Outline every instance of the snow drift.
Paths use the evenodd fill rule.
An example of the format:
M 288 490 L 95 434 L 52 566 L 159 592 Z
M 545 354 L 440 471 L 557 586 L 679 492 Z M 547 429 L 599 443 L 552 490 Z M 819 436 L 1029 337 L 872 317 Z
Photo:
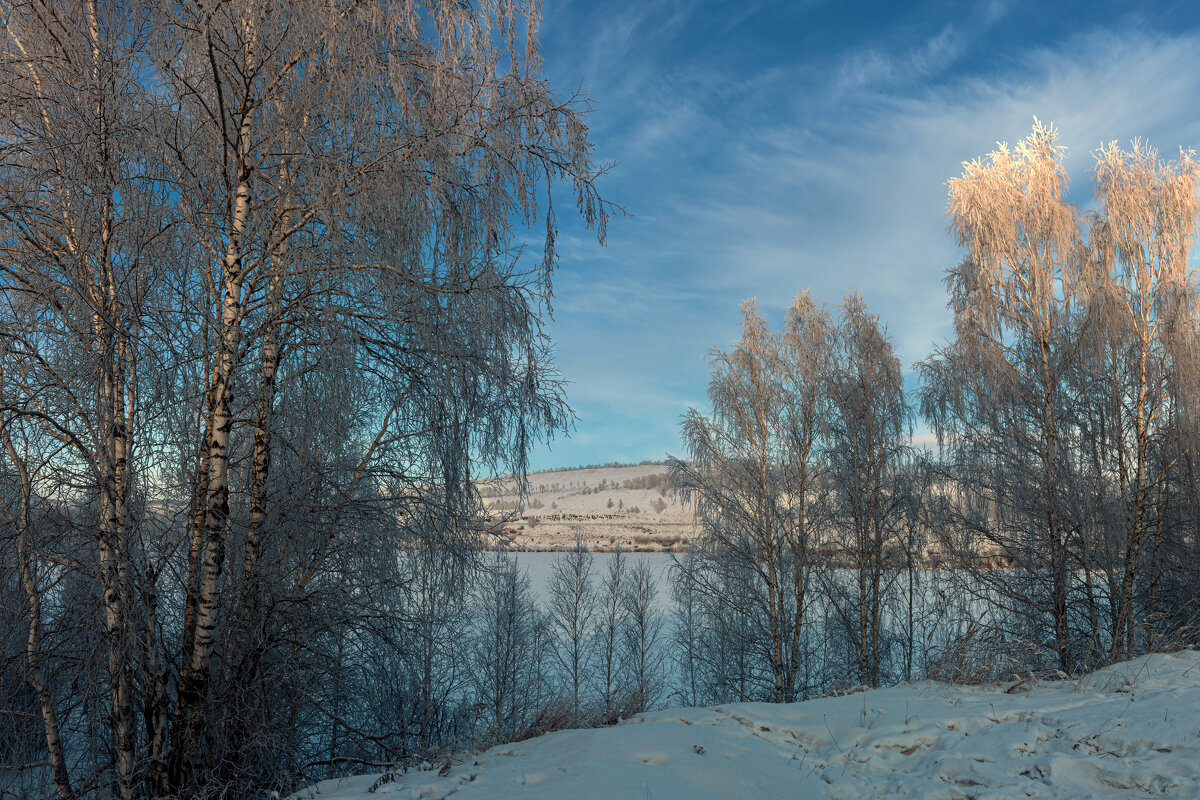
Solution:
M 504 800 L 508 798 L 652 798 L 656 800 L 707 798 L 856 798 L 860 797 L 989 798 L 1200 797 L 1200 651 L 1151 655 L 1105 669 L 1077 680 L 1011 682 L 982 688 L 923 682 L 786 705 L 747 703 L 647 713 L 610 728 L 563 731 L 419 770 L 322 782 L 298 794 L 295 800 L 346 800 L 438 798 Z

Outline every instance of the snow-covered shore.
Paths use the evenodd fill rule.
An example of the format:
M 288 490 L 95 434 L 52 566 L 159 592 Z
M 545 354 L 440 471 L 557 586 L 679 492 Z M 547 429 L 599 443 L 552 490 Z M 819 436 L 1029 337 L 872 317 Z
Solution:
M 692 800 L 696 798 L 858 798 L 862 797 L 993 798 L 1200 797 L 1200 651 L 1146 656 L 1075 680 L 1012 682 L 986 687 L 966 687 L 924 682 L 787 705 L 749 703 L 648 713 L 609 728 L 565 731 L 492 749 L 449 766 L 440 763 L 386 780 L 371 775 L 324 782 L 297 795 L 298 799 L 440 798 L 506 800 L 510 798 Z

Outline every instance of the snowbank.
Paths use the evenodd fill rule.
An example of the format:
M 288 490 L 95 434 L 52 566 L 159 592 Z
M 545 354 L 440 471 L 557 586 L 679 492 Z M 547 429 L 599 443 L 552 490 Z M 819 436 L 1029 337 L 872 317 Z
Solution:
M 386 784 L 375 775 L 323 782 L 298 795 L 298 800 L 367 800 L 371 798 L 437 798 L 506 800 L 510 798 L 692 800 L 696 798 L 856 798 L 863 797 L 988 798 L 1200 797 L 1200 651 L 1148 656 L 1100 671 L 1082 679 L 979 687 L 961 687 L 925 682 L 788 705 L 740 704 L 649 713 L 605 729 L 562 731 L 518 744 L 497 747 L 443 770 L 443 764 L 409 772 Z

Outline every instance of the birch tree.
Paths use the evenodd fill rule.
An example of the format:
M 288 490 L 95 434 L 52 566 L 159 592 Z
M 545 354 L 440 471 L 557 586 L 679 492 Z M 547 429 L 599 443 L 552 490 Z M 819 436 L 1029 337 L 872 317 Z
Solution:
M 632 567 L 622 589 L 620 601 L 626 618 L 626 624 L 623 631 L 623 654 L 626 665 L 627 680 L 633 692 L 633 702 L 628 711 L 638 713 L 654 708 L 658 704 L 664 678 L 663 613 L 658 607 L 658 587 L 651 565 L 647 560 L 639 560 Z
M 777 702 L 791 701 L 797 692 L 803 620 L 806 559 L 810 525 L 809 493 L 815 484 L 815 444 L 821 396 L 816 366 L 823 357 L 828 324 L 826 314 L 805 295 L 794 302 L 782 337 L 771 332 L 752 301 L 743 305 L 742 336 L 733 352 L 711 351 L 713 373 L 708 393 L 714 410 L 709 417 L 692 408 L 683 416 L 682 435 L 689 459 L 670 459 L 671 479 L 681 494 L 696 504 L 700 527 L 694 558 L 677 562 L 685 577 L 707 600 L 726 609 L 713 619 L 730 621 L 723 633 L 737 640 L 765 664 L 771 687 L 762 694 Z
M 888 334 L 857 293 L 849 293 L 842 302 L 832 352 L 824 371 L 829 401 L 827 445 L 830 484 L 834 495 L 833 535 L 853 572 L 854 590 L 847 593 L 840 571 L 826 572 L 824 580 L 835 609 L 855 638 L 858 681 L 878 688 L 884 676 L 882 645 L 884 640 L 885 606 L 903 546 L 902 526 L 906 499 L 902 486 L 908 443 L 910 414 L 904 397 L 901 367 Z
M 936 431 L 948 457 L 948 477 L 961 493 L 959 522 L 971 535 L 951 547 L 967 565 L 986 555 L 999 555 L 1017 571 L 977 571 L 979 579 L 999 592 L 1029 623 L 1025 631 L 1036 637 L 1045 619 L 1053 633 L 1049 643 L 1061 669 L 1071 672 L 1075 664 L 1069 601 L 1072 589 L 1070 543 L 1078 528 L 1069 507 L 1073 493 L 1072 454 L 1075 448 L 1072 401 L 1066 389 L 1066 376 L 1079 356 L 1079 295 L 1083 250 L 1078 212 L 1065 200 L 1066 175 L 1055 129 L 1037 122 L 1030 136 L 1013 147 L 1002 144 L 984 159 L 964 163 L 962 176 L 949 181 L 951 230 L 965 253 L 962 263 L 948 272 L 947 280 L 956 336 L 919 365 L 922 381 L 922 410 Z
M 87 597 L 87 580 L 99 588 L 105 714 L 87 710 L 71 752 L 98 754 L 76 760 L 62 786 L 112 784 L 121 796 L 198 793 L 218 783 L 242 793 L 296 779 L 308 763 L 334 764 L 335 738 L 373 736 L 355 725 L 312 721 L 308 680 L 352 659 L 380 610 L 394 608 L 404 588 L 394 569 L 359 570 L 364 554 L 430 532 L 436 549 L 463 563 L 481 532 L 475 468 L 523 475 L 531 442 L 565 424 L 568 414 L 543 328 L 556 258 L 554 199 L 564 183 L 586 223 L 602 236 L 609 207 L 600 200 L 581 100 L 559 100 L 539 75 L 537 3 L 316 4 L 286 1 L 154 5 L 60 0 L 6 9 L 0 87 L 8 113 L 0 126 L 4 389 L 3 425 L 53 444 L 30 480 L 72 531 L 92 530 L 58 568 Z M 298 762 L 288 755 L 321 740 L 329 751 Z M 536 227 L 540 247 L 523 249 Z M 50 630 L 66 621 L 43 614 Z
M 618 693 L 622 687 L 622 671 L 623 640 L 628 614 L 624 601 L 627 580 L 625 562 L 619 545 L 608 561 L 608 567 L 602 578 L 597 595 L 597 619 L 596 634 L 600 689 L 605 717 L 620 713 Z
M 595 657 L 592 638 L 596 607 L 595 588 L 592 582 L 593 557 L 584 544 L 581 536 L 577 535 L 574 548 L 554 558 L 547 587 L 548 623 L 554 643 L 554 651 L 560 670 L 572 714 L 579 719 L 587 699 L 587 685 Z
M 1195 287 L 1188 261 L 1197 219 L 1197 166 L 1190 152 L 1181 152 L 1178 162 L 1161 162 L 1155 150 L 1136 140 L 1128 152 L 1109 142 L 1096 152 L 1095 178 L 1100 208 L 1092 226 L 1091 247 L 1095 259 L 1088 276 L 1088 310 L 1098 343 L 1091 357 L 1110 409 L 1102 447 L 1102 472 L 1115 477 L 1123 534 L 1113 590 L 1115 616 L 1111 632 L 1111 661 L 1135 656 L 1138 625 L 1154 611 L 1152 604 L 1162 538 L 1164 487 L 1179 451 L 1170 447 L 1178 432 L 1173 423 L 1174 413 L 1192 414 L 1187 406 L 1175 409 L 1173 399 L 1198 391 L 1195 357 L 1197 341 Z
M 542 671 L 550 656 L 544 652 L 547 643 L 543 620 L 534 602 L 529 576 L 521 571 L 513 557 L 504 553 L 497 553 L 489 557 L 484 567 L 483 580 L 477 585 L 473 616 L 475 628 L 471 659 L 477 702 L 486 717 L 481 738 L 484 743 L 514 740 L 544 707 L 546 701 Z
M 377 480 L 378 465 L 404 480 L 388 492 L 403 495 L 431 480 L 444 487 L 439 500 L 459 516 L 476 512 L 465 453 L 521 471 L 531 431 L 564 420 L 557 385 L 540 373 L 547 356 L 533 309 L 548 292 L 554 237 L 553 210 L 536 202 L 533 182 L 539 174 L 572 181 L 587 222 L 603 225 L 604 211 L 590 186 L 595 174 L 577 116 L 516 65 L 519 45 L 529 66 L 536 67 L 535 39 L 515 40 L 518 21 L 535 30 L 537 8 L 486 7 L 481 16 L 456 4 L 387 9 L 349 4 L 342 8 L 283 3 L 256 17 L 247 9 L 222 6 L 212 14 L 184 7 L 161 45 L 163 71 L 178 98 L 204 126 L 189 133 L 202 145 L 174 160 L 181 191 L 181 212 L 207 240 L 214 354 L 205 391 L 210 405 L 196 471 L 199 498 L 192 536 L 192 582 L 172 771 L 175 782 L 194 781 L 205 769 L 187 749 L 203 739 L 203 696 L 210 691 L 214 637 L 207 630 L 221 603 L 218 595 L 229 531 L 230 458 L 238 371 L 247 350 L 261 353 L 248 519 L 241 575 L 252 582 L 264 532 L 262 503 L 271 462 L 271 409 L 280 362 L 280 313 L 321 315 L 349 354 L 344 363 L 375 377 L 367 437 L 343 476 L 352 483 Z M 520 267 L 510 249 L 513 216 L 537 217 L 548 222 L 543 259 L 535 269 Z M 315 278 L 306 277 L 295 240 L 325 239 Z M 325 557 L 320 540 L 308 556 L 315 567 Z M 243 608 L 255 599 L 251 588 L 243 592 Z M 378 109 L 394 114 L 379 125 Z
M 35 493 L 30 466 L 31 454 L 28 441 L 18 436 L 23 427 L 20 420 L 10 417 L 0 420 L 0 446 L 7 458 L 4 463 L 3 500 L 0 504 L 0 523 L 8 527 L 3 540 L 13 546 L 5 548 L 6 556 L 14 557 L 21 598 L 17 605 L 24 611 L 24 657 L 15 659 L 20 668 L 11 671 L 21 676 L 35 695 L 53 782 L 58 796 L 64 800 L 75 797 L 61 731 L 59 706 L 62 700 L 55 695 L 51 681 L 52 676 L 45 664 L 47 653 L 44 645 L 45 621 L 42 609 L 42 597 L 48 590 L 45 584 L 53 575 L 47 575 L 36 554 L 41 544 L 35 528 L 38 516 L 34 507 Z M 14 708 L 14 717 L 22 716 Z
M 132 458 L 144 413 L 139 382 L 143 302 L 154 280 L 153 262 L 162 252 L 156 244 L 166 224 L 151 165 L 139 158 L 146 141 L 147 108 L 133 68 L 143 31 L 137 26 L 114 31 L 111 20 L 129 11 L 124 5 L 103 6 L 92 2 L 12 8 L 5 18 L 5 118 L 2 138 L 6 154 L 2 193 L 6 254 L 3 275 L 8 317 L 6 348 L 8 412 L 32 420 L 66 449 L 60 464 L 70 463 L 80 484 L 95 489 L 99 517 L 92 539 L 98 558 L 96 578 L 102 590 L 112 742 L 119 795 L 133 797 L 138 745 L 134 701 L 135 661 L 149 659 L 133 589 L 139 573 L 133 563 L 130 505 L 136 479 Z

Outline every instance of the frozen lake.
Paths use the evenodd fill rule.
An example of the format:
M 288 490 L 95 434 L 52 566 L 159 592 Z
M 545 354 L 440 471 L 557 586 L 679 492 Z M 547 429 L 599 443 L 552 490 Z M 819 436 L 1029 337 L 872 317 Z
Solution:
M 632 552 L 620 554 L 627 571 L 641 561 L 649 564 L 657 580 L 659 607 L 664 611 L 670 608 L 669 585 L 669 573 L 673 560 L 673 554 L 657 552 Z M 552 564 L 555 558 L 565 555 L 558 552 L 517 552 L 512 554 L 522 569 L 528 573 L 535 595 L 539 601 L 544 601 Z M 593 553 L 592 583 L 598 589 L 608 572 L 614 553 Z

